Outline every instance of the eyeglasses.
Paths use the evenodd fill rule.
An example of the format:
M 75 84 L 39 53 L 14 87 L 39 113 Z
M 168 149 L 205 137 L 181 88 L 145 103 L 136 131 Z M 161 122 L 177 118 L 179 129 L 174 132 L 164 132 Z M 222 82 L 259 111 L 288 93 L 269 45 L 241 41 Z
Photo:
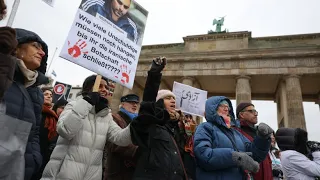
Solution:
M 254 108 L 253 110 L 245 110 L 241 112 L 250 112 L 250 113 L 258 115 L 258 110 L 257 112 Z
M 219 105 L 219 107 L 224 108 L 228 108 L 229 110 L 229 106 L 227 105 L 221 104 L 223 105 Z

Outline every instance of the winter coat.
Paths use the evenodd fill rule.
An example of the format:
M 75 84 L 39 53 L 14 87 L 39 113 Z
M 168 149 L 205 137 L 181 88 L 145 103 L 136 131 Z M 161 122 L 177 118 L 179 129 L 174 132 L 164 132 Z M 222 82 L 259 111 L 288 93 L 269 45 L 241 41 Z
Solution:
M 1 53 L 0 54 L 0 103 L 2 99 L 5 92 L 11 85 L 13 80 L 15 69 L 16 61 L 17 61 L 15 57 L 9 55 L 5 55 Z
M 148 72 L 148 76 L 143 97 L 143 101 L 141 104 L 138 117 L 131 122 L 131 132 L 133 143 L 139 146 L 141 153 L 139 157 L 134 175 L 133 180 L 179 180 L 186 179 L 186 174 L 180 153 L 179 146 L 180 143 L 176 141 L 175 136 L 177 133 L 177 129 L 171 128 L 172 126 L 169 114 L 164 107 L 164 101 L 161 99 L 155 102 L 161 79 L 161 73 Z
M 282 170 L 284 174 L 285 179 L 288 180 L 314 180 L 315 178 L 320 176 L 320 152 L 316 152 L 312 153 L 313 158 L 313 162 L 304 155 L 296 151 L 292 150 L 281 151 L 280 161 L 281 159 Z
M 103 151 L 106 140 L 110 141 L 120 146 L 126 146 L 132 143 L 131 141 L 129 128 L 122 129 L 113 121 L 110 109 L 106 108 L 95 114 L 95 108 L 85 100 L 80 97 L 75 101 L 68 103 L 58 119 L 57 130 L 59 137 L 56 146 L 44 171 L 42 177 L 43 180 L 65 179 L 80 180 L 101 180 L 102 176 L 102 163 Z
M 126 147 L 122 147 L 118 146 L 113 143 L 109 142 L 108 141 L 106 145 L 107 155 L 106 180 L 131 180 L 133 176 L 134 170 L 135 172 L 136 159 L 135 154 L 136 156 L 136 151 L 138 147 L 132 144 Z M 122 128 L 124 128 L 128 126 L 131 121 L 130 117 L 128 115 L 121 111 L 117 113 L 112 115 L 115 122 Z
M 272 162 L 270 158 L 270 156 L 266 156 L 266 158 L 260 163 L 260 167 L 258 172 L 254 174 L 253 175 L 254 179 L 257 180 L 263 179 L 264 180 L 273 180 L 272 167 Z M 249 126 L 246 122 L 242 121 L 240 121 L 240 124 L 241 128 L 238 128 L 236 127 L 237 130 L 252 142 L 257 135 L 256 129 Z
M 31 131 L 28 138 L 28 142 L 26 147 L 25 158 L 25 180 L 30 180 L 33 174 L 37 173 L 41 166 L 42 158 L 40 151 L 39 138 L 39 128 L 41 121 L 41 114 L 43 101 L 43 94 L 39 87 L 37 86 L 48 83 L 48 78 L 45 77 L 47 57 L 48 50 L 47 49 L 47 45 L 43 42 L 39 36 L 32 32 L 26 30 L 20 29 L 16 29 L 17 37 L 19 44 L 26 42 L 33 41 L 39 42 L 42 46 L 43 50 L 46 54 L 43 58 L 41 62 L 41 66 L 37 69 L 38 75 L 36 81 L 33 85 L 26 88 L 24 85 L 25 83 L 25 78 L 18 66 L 16 66 L 14 76 L 14 80 L 12 84 L 9 88 L 4 95 L 4 99 L 6 104 L 6 114 L 24 121 L 31 123 L 32 125 Z
M 229 138 L 221 129 L 228 133 L 230 137 L 234 139 L 235 145 L 240 152 L 252 152 L 253 159 L 259 162 L 263 161 L 268 154 L 268 152 L 270 145 L 270 139 L 264 139 L 257 137 L 251 142 L 239 132 L 235 129 L 231 128 L 227 128 L 226 124 L 222 118 L 216 114 L 216 111 L 220 102 L 226 100 L 229 104 L 229 113 L 232 119 L 231 124 L 239 127 L 239 122 L 235 121 L 231 101 L 225 97 L 221 96 L 217 96 L 207 100 L 205 109 L 207 122 L 205 122 L 199 125 L 194 136 L 194 151 L 198 167 L 197 168 L 197 179 L 202 180 L 209 180 L 213 179 L 218 180 L 243 180 L 245 175 L 244 171 L 240 169 L 232 159 L 232 154 L 235 150 Z

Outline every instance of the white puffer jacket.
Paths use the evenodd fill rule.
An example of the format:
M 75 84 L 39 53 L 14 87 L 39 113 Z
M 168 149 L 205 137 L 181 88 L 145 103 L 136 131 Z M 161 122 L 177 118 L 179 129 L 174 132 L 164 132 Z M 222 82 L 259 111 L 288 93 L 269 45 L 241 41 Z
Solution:
M 50 158 L 49 162 L 46 166 L 42 176 L 42 180 L 102 180 L 102 165 L 103 151 L 106 140 L 120 146 L 125 146 L 132 144 L 131 139 L 129 126 L 122 130 L 113 120 L 110 109 L 104 109 L 96 114 L 93 106 L 81 98 L 76 101 L 71 102 L 66 106 L 59 119 L 57 125 L 57 130 L 59 137 L 55 148 Z

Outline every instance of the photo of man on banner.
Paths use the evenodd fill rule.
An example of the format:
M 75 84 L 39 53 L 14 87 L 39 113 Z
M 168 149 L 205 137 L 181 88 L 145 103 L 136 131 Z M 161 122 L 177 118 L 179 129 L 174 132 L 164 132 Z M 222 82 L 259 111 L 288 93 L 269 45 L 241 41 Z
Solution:
M 135 43 L 139 45 L 141 44 L 142 40 L 140 37 L 143 33 L 144 30 L 147 13 L 137 4 L 131 0 L 83 0 L 79 8 L 88 13 L 96 17 L 98 14 L 108 20 L 112 23 L 117 26 L 127 34 L 128 39 L 132 40 Z

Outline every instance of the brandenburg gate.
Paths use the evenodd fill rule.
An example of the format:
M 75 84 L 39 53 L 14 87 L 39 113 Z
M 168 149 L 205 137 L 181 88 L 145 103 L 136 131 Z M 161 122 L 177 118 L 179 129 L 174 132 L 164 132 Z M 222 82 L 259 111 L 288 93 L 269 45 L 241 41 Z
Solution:
M 112 101 L 113 108 L 116 112 L 120 103 L 120 96 L 130 93 L 135 93 L 142 97 L 147 74 L 152 58 L 159 56 L 165 56 L 168 60 L 168 64 L 163 72 L 161 89 L 172 89 L 173 83 L 175 81 L 208 91 L 208 97 L 218 95 L 228 96 L 231 99 L 236 99 L 237 105 L 241 102 L 249 102 L 252 100 L 272 100 L 277 103 L 278 123 L 279 127 L 295 127 L 306 128 L 305 118 L 302 101 L 320 103 L 320 33 L 278 36 L 268 37 L 252 37 L 249 31 L 239 32 L 222 33 L 188 36 L 183 38 L 184 43 L 164 44 L 143 46 L 140 57 L 133 89 L 129 90 L 117 84 Z

